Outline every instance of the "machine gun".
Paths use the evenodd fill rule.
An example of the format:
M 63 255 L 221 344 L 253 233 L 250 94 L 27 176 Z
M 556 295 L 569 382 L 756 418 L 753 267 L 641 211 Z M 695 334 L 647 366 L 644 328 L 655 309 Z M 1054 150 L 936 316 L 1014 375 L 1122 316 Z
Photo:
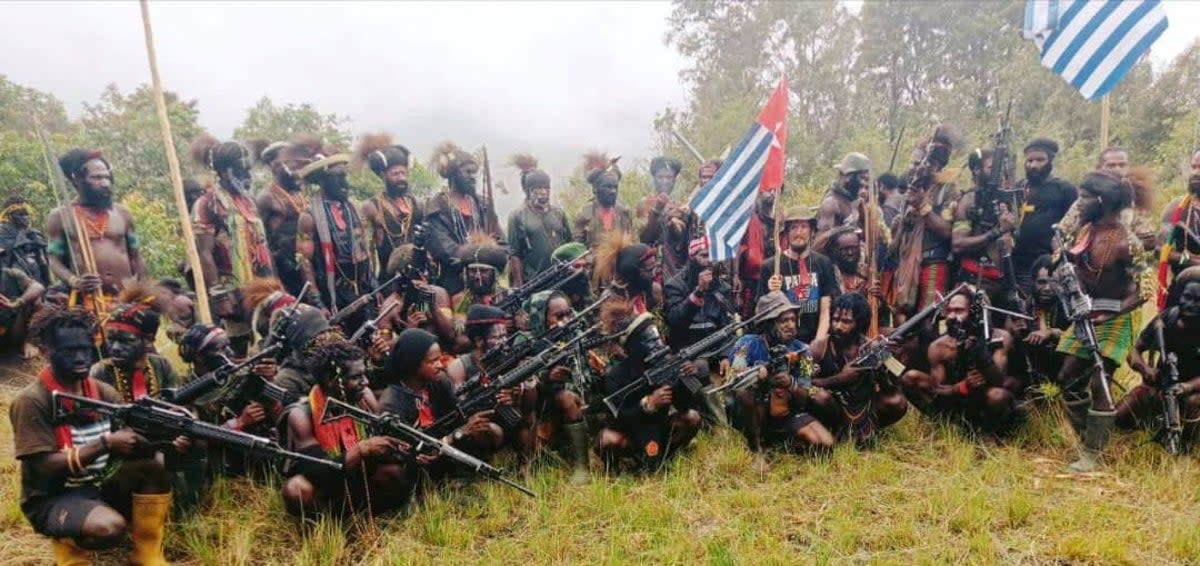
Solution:
M 993 346 L 991 339 L 992 332 L 986 307 L 986 294 L 981 290 L 976 290 L 972 295 L 967 320 L 960 324 L 949 325 L 947 334 L 956 340 L 957 348 L 956 369 L 964 374 L 971 369 L 979 369 L 984 360 L 989 358 Z M 973 345 L 968 346 L 971 338 L 975 338 Z
M 447 414 L 440 418 L 427 428 L 430 433 L 439 437 L 444 436 L 463 424 L 472 415 L 478 412 L 495 408 L 496 421 L 504 427 L 510 427 L 518 423 L 520 419 L 519 413 L 515 408 L 505 405 L 497 406 L 497 396 L 500 391 L 515 387 L 547 368 L 556 366 L 575 353 L 577 343 L 584 349 L 591 349 L 620 335 L 592 336 L 598 331 L 598 327 L 592 327 L 567 343 L 555 345 L 525 361 L 510 371 L 474 388 L 468 394 L 460 397 L 457 410 Z
M 682 369 L 684 364 L 694 359 L 709 355 L 721 349 L 743 327 L 756 323 L 775 311 L 771 310 L 759 313 L 743 321 L 731 323 L 674 354 L 665 346 L 651 353 L 644 362 L 649 369 L 642 375 L 602 399 L 603 403 L 615 417 L 619 411 L 619 406 L 623 399 L 634 392 L 646 389 L 652 390 L 665 385 L 675 386 L 681 384 L 692 394 L 700 393 L 704 387 L 695 377 L 682 375 Z
M 143 397 L 130 404 L 111 403 L 63 392 L 53 392 L 52 403 L 56 419 L 62 419 L 68 414 L 80 411 L 92 411 L 111 417 L 113 430 L 126 427 L 160 445 L 168 443 L 179 435 L 242 450 L 251 455 L 270 458 L 300 460 L 329 467 L 335 470 L 342 470 L 342 464 L 332 461 L 286 450 L 273 441 L 269 439 L 226 428 L 199 420 L 183 408 L 152 397 Z M 69 410 L 64 404 L 68 400 L 74 405 Z
M 600 307 L 608 297 L 608 291 L 604 291 L 600 298 L 565 322 L 550 328 L 543 334 L 522 342 L 515 342 L 521 335 L 514 332 L 500 347 L 487 351 L 482 358 L 480 364 L 483 369 L 492 374 L 502 373 L 509 370 L 547 344 L 555 344 L 566 340 L 580 329 L 590 320 L 591 313 Z
M 164 401 L 177 405 L 205 404 L 204 398 L 230 384 L 231 379 L 242 374 L 267 358 L 271 358 L 283 347 L 278 342 L 264 348 L 254 355 L 236 364 L 226 358 L 223 365 L 177 388 L 165 389 L 160 395 Z
M 1161 316 L 1154 322 L 1156 344 L 1159 351 L 1159 367 L 1158 382 L 1157 386 L 1163 399 L 1163 422 L 1162 439 L 1167 452 L 1172 455 L 1176 455 L 1180 453 L 1183 427 L 1179 403 L 1180 379 L 1177 355 L 1173 352 L 1168 351 L 1164 336 L 1164 325 Z
M 768 376 L 780 373 L 790 372 L 791 366 L 804 359 L 808 356 L 807 351 L 788 351 L 784 345 L 776 345 L 768 349 L 769 357 L 767 361 L 740 370 L 723 385 L 706 388 L 705 393 L 713 393 L 727 390 L 736 391 L 741 391 L 759 382 L 759 374 L 761 370 L 765 370 Z M 810 365 L 803 370 L 810 373 L 812 369 Z
M 361 347 L 366 348 L 370 347 L 370 342 L 376 331 L 378 331 L 380 322 L 399 306 L 397 302 L 390 302 L 387 306 L 382 309 L 377 316 L 365 322 L 349 337 L 348 341 Z
M 1108 404 L 1112 404 L 1112 395 L 1109 383 L 1109 376 L 1101 354 L 1094 324 L 1091 318 L 1092 306 L 1092 298 L 1083 291 L 1074 266 L 1066 256 L 1065 238 L 1059 225 L 1055 224 L 1053 228 L 1055 242 L 1061 255 L 1055 274 L 1059 281 L 1059 299 L 1069 319 L 1073 320 L 1075 337 L 1088 351 L 1099 374 L 1102 391 Z
M 399 416 L 392 414 L 384 414 L 376 415 L 333 398 L 329 398 L 321 423 L 326 423 L 341 418 L 351 418 L 364 424 L 375 434 L 387 435 L 401 440 L 411 445 L 414 454 L 446 457 L 468 468 L 473 472 L 486 478 L 514 488 L 531 497 L 537 497 L 532 490 L 506 477 L 503 471 L 403 421 Z
M 851 364 L 863 370 L 875 370 L 888 363 L 892 357 L 891 348 L 900 345 L 909 339 L 911 334 L 921 325 L 925 323 L 941 309 L 949 299 L 966 288 L 967 284 L 963 283 L 942 297 L 935 303 L 929 305 L 908 319 L 885 337 L 879 337 L 861 346 L 859 355 Z
M 542 291 L 559 289 L 576 277 L 585 276 L 585 270 L 577 266 L 581 260 L 591 254 L 590 250 L 574 260 L 555 263 L 549 268 L 539 273 L 519 287 L 511 290 L 495 305 L 511 315 L 521 308 L 522 304 L 534 294 Z

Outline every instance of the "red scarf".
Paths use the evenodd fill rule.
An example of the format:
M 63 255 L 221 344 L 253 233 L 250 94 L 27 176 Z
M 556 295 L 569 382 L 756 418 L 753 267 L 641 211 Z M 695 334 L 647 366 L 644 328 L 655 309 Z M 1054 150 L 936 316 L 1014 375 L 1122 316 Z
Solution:
M 54 376 L 51 368 L 47 366 L 39 373 L 39 379 L 45 388 L 52 393 L 56 392 L 71 393 L 68 389 L 61 385 Z M 56 426 L 55 431 L 56 439 L 60 449 L 72 447 L 73 443 L 70 425 L 64 423 Z M 86 377 L 81 383 L 82 396 L 91 399 L 99 399 L 99 392 L 95 382 L 90 377 Z M 65 398 L 62 402 L 63 408 L 68 411 L 74 411 L 74 401 Z
M 429 395 L 427 391 L 422 391 L 417 398 L 416 402 L 418 413 L 417 427 L 422 428 L 426 428 L 432 425 L 435 421 L 431 406 L 428 400 Z
M 314 436 L 321 448 L 328 454 L 335 456 L 341 455 L 355 446 L 360 440 L 362 433 L 356 421 L 350 418 L 339 418 L 327 423 L 322 423 L 327 402 L 327 398 L 320 386 L 318 385 L 313 387 L 309 395 L 309 399 L 313 423 Z

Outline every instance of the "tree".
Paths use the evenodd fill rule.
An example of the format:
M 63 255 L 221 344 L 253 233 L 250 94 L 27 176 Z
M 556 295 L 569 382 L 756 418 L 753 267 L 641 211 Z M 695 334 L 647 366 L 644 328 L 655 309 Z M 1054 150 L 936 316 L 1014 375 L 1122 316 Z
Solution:
M 300 134 L 309 134 L 317 136 L 329 143 L 343 149 L 349 149 L 351 135 L 344 128 L 348 118 L 334 114 L 322 114 L 310 103 L 277 105 L 269 97 L 263 96 L 248 110 L 241 126 L 235 129 L 234 138 L 239 140 L 262 139 L 273 141 L 286 141 Z

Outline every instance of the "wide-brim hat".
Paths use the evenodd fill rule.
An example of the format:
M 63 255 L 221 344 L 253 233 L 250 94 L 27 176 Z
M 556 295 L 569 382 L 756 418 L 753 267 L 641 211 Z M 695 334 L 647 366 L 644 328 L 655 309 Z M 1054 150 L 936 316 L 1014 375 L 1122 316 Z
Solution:
M 774 291 L 766 294 L 760 297 L 756 305 L 755 312 L 755 316 L 762 316 L 762 321 L 766 322 L 774 320 L 786 312 L 799 310 L 801 306 L 793 303 L 785 293 L 781 291 Z

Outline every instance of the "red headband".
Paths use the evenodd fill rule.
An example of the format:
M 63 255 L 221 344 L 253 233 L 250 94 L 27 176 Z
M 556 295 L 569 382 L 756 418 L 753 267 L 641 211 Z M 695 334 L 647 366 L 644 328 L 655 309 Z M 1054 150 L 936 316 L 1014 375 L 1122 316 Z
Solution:
M 146 337 L 147 335 L 143 330 L 129 323 L 121 321 L 109 320 L 104 325 L 105 329 L 110 329 L 129 332 L 140 337 Z

